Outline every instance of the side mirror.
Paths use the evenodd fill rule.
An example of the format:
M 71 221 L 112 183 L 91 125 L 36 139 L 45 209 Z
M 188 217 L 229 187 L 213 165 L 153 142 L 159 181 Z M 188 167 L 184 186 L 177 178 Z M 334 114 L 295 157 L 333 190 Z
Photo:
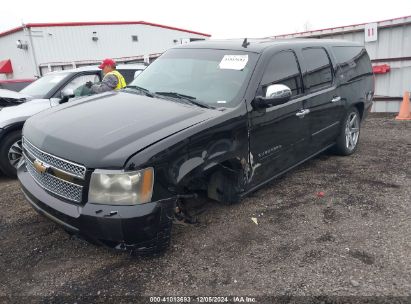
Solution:
M 67 88 L 61 91 L 61 99 L 60 103 L 64 103 L 68 101 L 71 98 L 75 96 L 73 89 L 69 88 Z
M 75 96 L 74 91 L 74 90 L 70 88 L 67 88 L 61 91 L 61 96 L 62 100 L 64 98 L 71 98 Z
M 266 90 L 266 93 L 265 97 L 261 96 L 258 96 L 254 99 L 253 104 L 255 107 L 259 107 L 259 108 L 263 107 L 268 107 L 278 105 L 285 103 L 289 101 L 292 95 L 291 89 L 287 86 L 282 84 L 272 84 L 274 85 L 269 85 Z

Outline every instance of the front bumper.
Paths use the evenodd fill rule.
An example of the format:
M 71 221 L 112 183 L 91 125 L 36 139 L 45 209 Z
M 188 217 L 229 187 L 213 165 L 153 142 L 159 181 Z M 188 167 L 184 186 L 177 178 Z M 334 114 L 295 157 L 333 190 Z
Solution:
M 154 244 L 158 235 L 170 221 L 173 215 L 176 200 L 172 198 L 164 200 L 139 205 L 127 206 L 121 206 L 94 204 L 89 202 L 84 205 L 79 205 L 65 202 L 50 194 L 36 183 L 23 164 L 19 167 L 17 172 L 21 187 L 26 198 L 36 211 L 52 220 L 63 227 L 70 232 L 81 235 L 96 242 L 122 249 L 129 248 L 148 250 L 151 245 Z

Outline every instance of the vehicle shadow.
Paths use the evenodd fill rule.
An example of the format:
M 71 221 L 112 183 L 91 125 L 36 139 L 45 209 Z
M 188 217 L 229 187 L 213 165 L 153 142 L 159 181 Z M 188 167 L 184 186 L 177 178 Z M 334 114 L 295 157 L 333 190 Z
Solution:
M 15 179 L 5 176 L 1 171 L 0 173 L 0 183 L 3 182 L 7 182 L 15 180 L 17 180 L 15 177 Z

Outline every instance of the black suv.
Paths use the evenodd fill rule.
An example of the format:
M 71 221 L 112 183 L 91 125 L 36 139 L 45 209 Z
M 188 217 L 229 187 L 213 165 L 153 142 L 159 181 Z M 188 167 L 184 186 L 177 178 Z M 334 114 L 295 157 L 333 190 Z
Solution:
M 88 97 L 80 102 L 75 101 L 43 112 L 27 120 L 23 132 L 23 160 L 19 163 L 18 174 L 24 194 L 34 208 L 71 232 L 81 234 L 92 240 L 118 248 L 148 253 L 161 251 L 168 247 L 172 221 L 177 200 L 192 195 L 202 195 L 227 203 L 238 202 L 242 197 L 303 162 L 330 148 L 343 155 L 350 155 L 356 150 L 360 133 L 360 124 L 371 107 L 374 90 L 372 69 L 366 50 L 360 45 L 345 40 L 248 40 L 212 41 L 193 43 L 168 50 L 150 66 L 124 90 Z

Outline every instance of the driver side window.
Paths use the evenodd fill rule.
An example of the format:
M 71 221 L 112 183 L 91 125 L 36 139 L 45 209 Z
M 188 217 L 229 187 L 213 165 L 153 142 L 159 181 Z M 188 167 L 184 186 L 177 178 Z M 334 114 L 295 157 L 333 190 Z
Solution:
M 266 90 L 269 85 L 276 84 L 282 84 L 287 86 L 291 89 L 292 95 L 291 99 L 303 93 L 302 77 L 300 71 L 299 65 L 296 57 L 293 51 L 281 51 L 273 56 L 270 60 L 263 75 L 261 83 L 262 88 L 263 92 L 263 96 L 265 96 Z
M 76 77 L 69 82 L 62 90 L 68 89 L 72 89 L 73 90 L 76 97 L 88 95 L 90 94 L 89 89 L 84 85 L 89 81 L 93 82 L 91 83 L 96 83 L 100 82 L 100 78 L 99 75 L 95 74 L 91 74 L 89 75 L 81 75 Z

